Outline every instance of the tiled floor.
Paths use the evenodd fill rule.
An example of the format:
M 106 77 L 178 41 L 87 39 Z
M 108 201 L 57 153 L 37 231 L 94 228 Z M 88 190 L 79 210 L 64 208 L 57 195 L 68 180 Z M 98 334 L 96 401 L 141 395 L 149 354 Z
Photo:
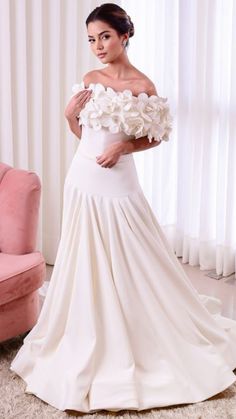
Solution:
M 222 315 L 236 320 L 236 279 L 234 274 L 228 277 L 224 277 L 220 279 L 214 279 L 206 276 L 210 271 L 200 271 L 199 266 L 195 267 L 191 266 L 188 264 L 182 264 L 182 259 L 178 257 L 178 259 L 192 283 L 200 294 L 204 294 L 216 297 L 221 299 L 222 303 Z M 53 270 L 53 265 L 47 265 L 47 276 L 46 280 L 49 281 Z

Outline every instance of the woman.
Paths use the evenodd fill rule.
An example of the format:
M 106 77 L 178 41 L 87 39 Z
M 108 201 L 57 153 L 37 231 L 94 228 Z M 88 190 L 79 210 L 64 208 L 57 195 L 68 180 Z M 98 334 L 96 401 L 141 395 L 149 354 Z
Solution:
M 86 19 L 88 36 L 92 51 L 106 65 L 103 69 L 91 71 L 84 76 L 82 84 L 75 86 L 73 96 L 66 107 L 65 114 L 71 129 L 80 141 L 65 180 L 62 232 L 50 285 L 37 323 L 26 337 L 10 368 L 26 381 L 26 393 L 32 393 L 58 409 L 91 412 L 102 409 L 117 411 L 123 409 L 143 410 L 149 408 L 202 401 L 224 390 L 236 381 L 233 370 L 236 366 L 236 322 L 220 315 L 220 300 L 198 294 L 190 282 L 165 237 L 140 187 L 132 153 L 159 145 L 169 137 L 170 123 L 165 101 L 158 97 L 153 82 L 129 62 L 126 49 L 134 30 L 132 22 L 123 9 L 116 5 L 107 3 L 96 8 Z

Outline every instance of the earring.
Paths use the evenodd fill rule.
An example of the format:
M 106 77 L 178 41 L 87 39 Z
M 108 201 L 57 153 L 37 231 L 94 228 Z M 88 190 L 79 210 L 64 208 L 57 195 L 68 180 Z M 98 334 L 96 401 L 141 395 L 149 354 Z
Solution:
M 125 48 L 126 45 L 126 43 L 125 39 L 122 43 L 122 44 Z

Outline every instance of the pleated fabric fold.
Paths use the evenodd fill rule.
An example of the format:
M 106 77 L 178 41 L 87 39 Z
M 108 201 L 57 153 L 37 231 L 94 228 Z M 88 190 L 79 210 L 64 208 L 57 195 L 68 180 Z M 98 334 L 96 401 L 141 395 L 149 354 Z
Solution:
M 110 196 L 81 190 L 72 183 L 70 174 L 65 182 L 63 217 L 61 237 L 53 272 L 38 322 L 25 338 L 24 343 L 9 367 L 25 380 L 27 393 L 34 394 L 60 410 L 71 409 L 89 413 L 98 409 L 116 410 L 127 409 L 141 410 L 149 408 L 202 401 L 222 391 L 236 381 L 236 377 L 232 371 L 236 366 L 236 322 L 221 315 L 221 303 L 219 299 L 198 294 L 173 252 L 142 191 L 138 188 L 121 196 Z

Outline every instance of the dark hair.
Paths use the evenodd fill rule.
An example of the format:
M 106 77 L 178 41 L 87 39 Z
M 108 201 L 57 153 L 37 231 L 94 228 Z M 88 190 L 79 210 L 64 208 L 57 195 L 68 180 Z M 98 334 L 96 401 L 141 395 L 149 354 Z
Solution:
M 128 16 L 124 9 L 117 5 L 112 3 L 104 3 L 93 10 L 89 15 L 86 20 L 86 27 L 91 22 L 98 20 L 102 21 L 108 24 L 121 35 L 128 33 L 130 39 L 134 34 L 134 26 L 131 20 L 130 16 Z M 129 44 L 129 39 L 125 45 L 128 46 Z

